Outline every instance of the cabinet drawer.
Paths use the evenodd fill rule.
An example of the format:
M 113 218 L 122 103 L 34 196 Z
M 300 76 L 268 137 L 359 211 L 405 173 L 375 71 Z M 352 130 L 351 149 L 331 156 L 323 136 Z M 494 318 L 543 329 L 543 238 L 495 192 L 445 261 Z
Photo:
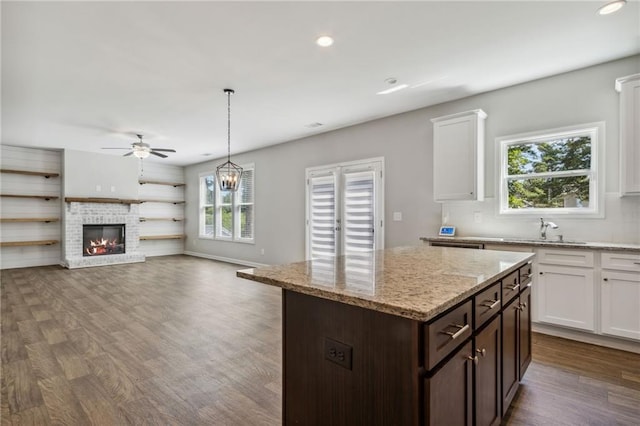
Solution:
M 532 279 L 532 263 L 530 262 L 525 265 L 519 269 L 519 282 L 521 286 L 520 290 L 524 290 L 524 288 Z
M 569 266 L 593 267 L 594 263 L 594 254 L 592 251 L 582 250 L 572 250 L 540 249 L 537 253 L 538 264 L 547 264 Z
M 601 264 L 603 269 L 612 269 L 628 271 L 640 272 L 640 255 L 636 254 L 608 253 L 602 253 L 601 258 Z
M 431 370 L 436 365 L 469 337 L 472 335 L 472 301 L 469 300 L 446 314 L 425 326 L 425 365 L 427 370 Z
M 506 277 L 502 279 L 502 300 L 505 305 L 512 299 L 518 295 L 520 291 L 520 281 L 519 276 L 520 270 L 514 272 Z
M 474 319 L 474 329 L 478 329 L 483 324 L 501 310 L 501 287 L 500 282 L 494 284 L 474 297 L 475 316 Z M 517 281 L 518 271 L 512 274 L 510 276 L 515 274 L 516 281 Z

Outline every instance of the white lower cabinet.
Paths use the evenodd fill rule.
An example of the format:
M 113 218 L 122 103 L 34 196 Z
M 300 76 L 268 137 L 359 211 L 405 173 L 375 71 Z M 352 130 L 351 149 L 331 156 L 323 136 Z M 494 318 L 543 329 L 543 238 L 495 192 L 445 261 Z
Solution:
M 594 278 L 594 268 L 585 268 L 542 264 L 538 264 L 538 272 L 536 286 L 537 301 L 533 305 L 537 307 L 537 321 L 591 331 L 595 331 Z
M 601 325 L 602 333 L 610 335 L 640 340 L 640 255 L 621 253 L 602 253 L 601 288 Z

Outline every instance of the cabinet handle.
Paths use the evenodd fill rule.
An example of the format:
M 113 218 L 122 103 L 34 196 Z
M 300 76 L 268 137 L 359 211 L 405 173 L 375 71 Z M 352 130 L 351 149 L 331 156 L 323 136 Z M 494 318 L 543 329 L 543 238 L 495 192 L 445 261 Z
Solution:
M 603 281 L 607 282 L 608 280 L 608 278 L 603 278 Z
M 636 265 L 640 265 L 640 262 L 632 262 Z
M 474 364 L 477 365 L 478 365 L 479 360 L 477 356 L 467 356 L 467 359 L 473 361 Z
M 522 278 L 526 279 L 531 277 L 532 274 L 530 273 L 526 274 L 523 274 Z
M 460 329 L 458 331 L 454 333 L 445 331 L 440 333 L 449 335 L 451 338 L 453 340 L 459 337 L 463 334 L 470 328 L 469 324 L 465 324 L 464 326 L 455 324 L 450 324 L 451 327 L 455 327 Z
M 543 275 L 543 272 L 539 272 L 539 275 Z
M 493 309 L 500 304 L 500 299 L 493 301 L 491 300 L 487 302 L 482 304 L 482 306 L 487 307 L 490 309 Z
M 511 291 L 514 291 L 520 287 L 520 284 L 516 284 L 517 285 L 515 285 L 507 288 Z
M 483 357 L 487 356 L 486 355 L 486 349 L 484 348 L 482 349 L 476 349 L 476 352 L 480 354 Z

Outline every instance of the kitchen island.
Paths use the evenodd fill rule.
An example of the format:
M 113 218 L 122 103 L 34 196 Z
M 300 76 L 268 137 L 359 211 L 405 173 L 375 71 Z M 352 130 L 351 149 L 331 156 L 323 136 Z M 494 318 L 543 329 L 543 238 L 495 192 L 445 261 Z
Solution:
M 498 424 L 530 359 L 529 298 L 530 253 L 501 252 L 432 247 L 407 247 L 238 271 L 236 276 L 283 288 L 283 424 L 369 425 L 472 424 Z

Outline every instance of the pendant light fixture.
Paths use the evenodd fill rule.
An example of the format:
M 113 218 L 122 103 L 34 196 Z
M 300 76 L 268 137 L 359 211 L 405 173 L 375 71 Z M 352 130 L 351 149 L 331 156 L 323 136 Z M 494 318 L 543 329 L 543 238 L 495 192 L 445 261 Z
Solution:
M 231 95 L 235 93 L 233 89 L 224 89 L 224 93 L 227 93 L 228 100 L 228 153 L 227 162 L 217 167 L 216 172 L 216 177 L 221 191 L 235 191 L 239 188 L 243 169 L 230 160 L 230 134 L 231 118 L 230 99 Z

